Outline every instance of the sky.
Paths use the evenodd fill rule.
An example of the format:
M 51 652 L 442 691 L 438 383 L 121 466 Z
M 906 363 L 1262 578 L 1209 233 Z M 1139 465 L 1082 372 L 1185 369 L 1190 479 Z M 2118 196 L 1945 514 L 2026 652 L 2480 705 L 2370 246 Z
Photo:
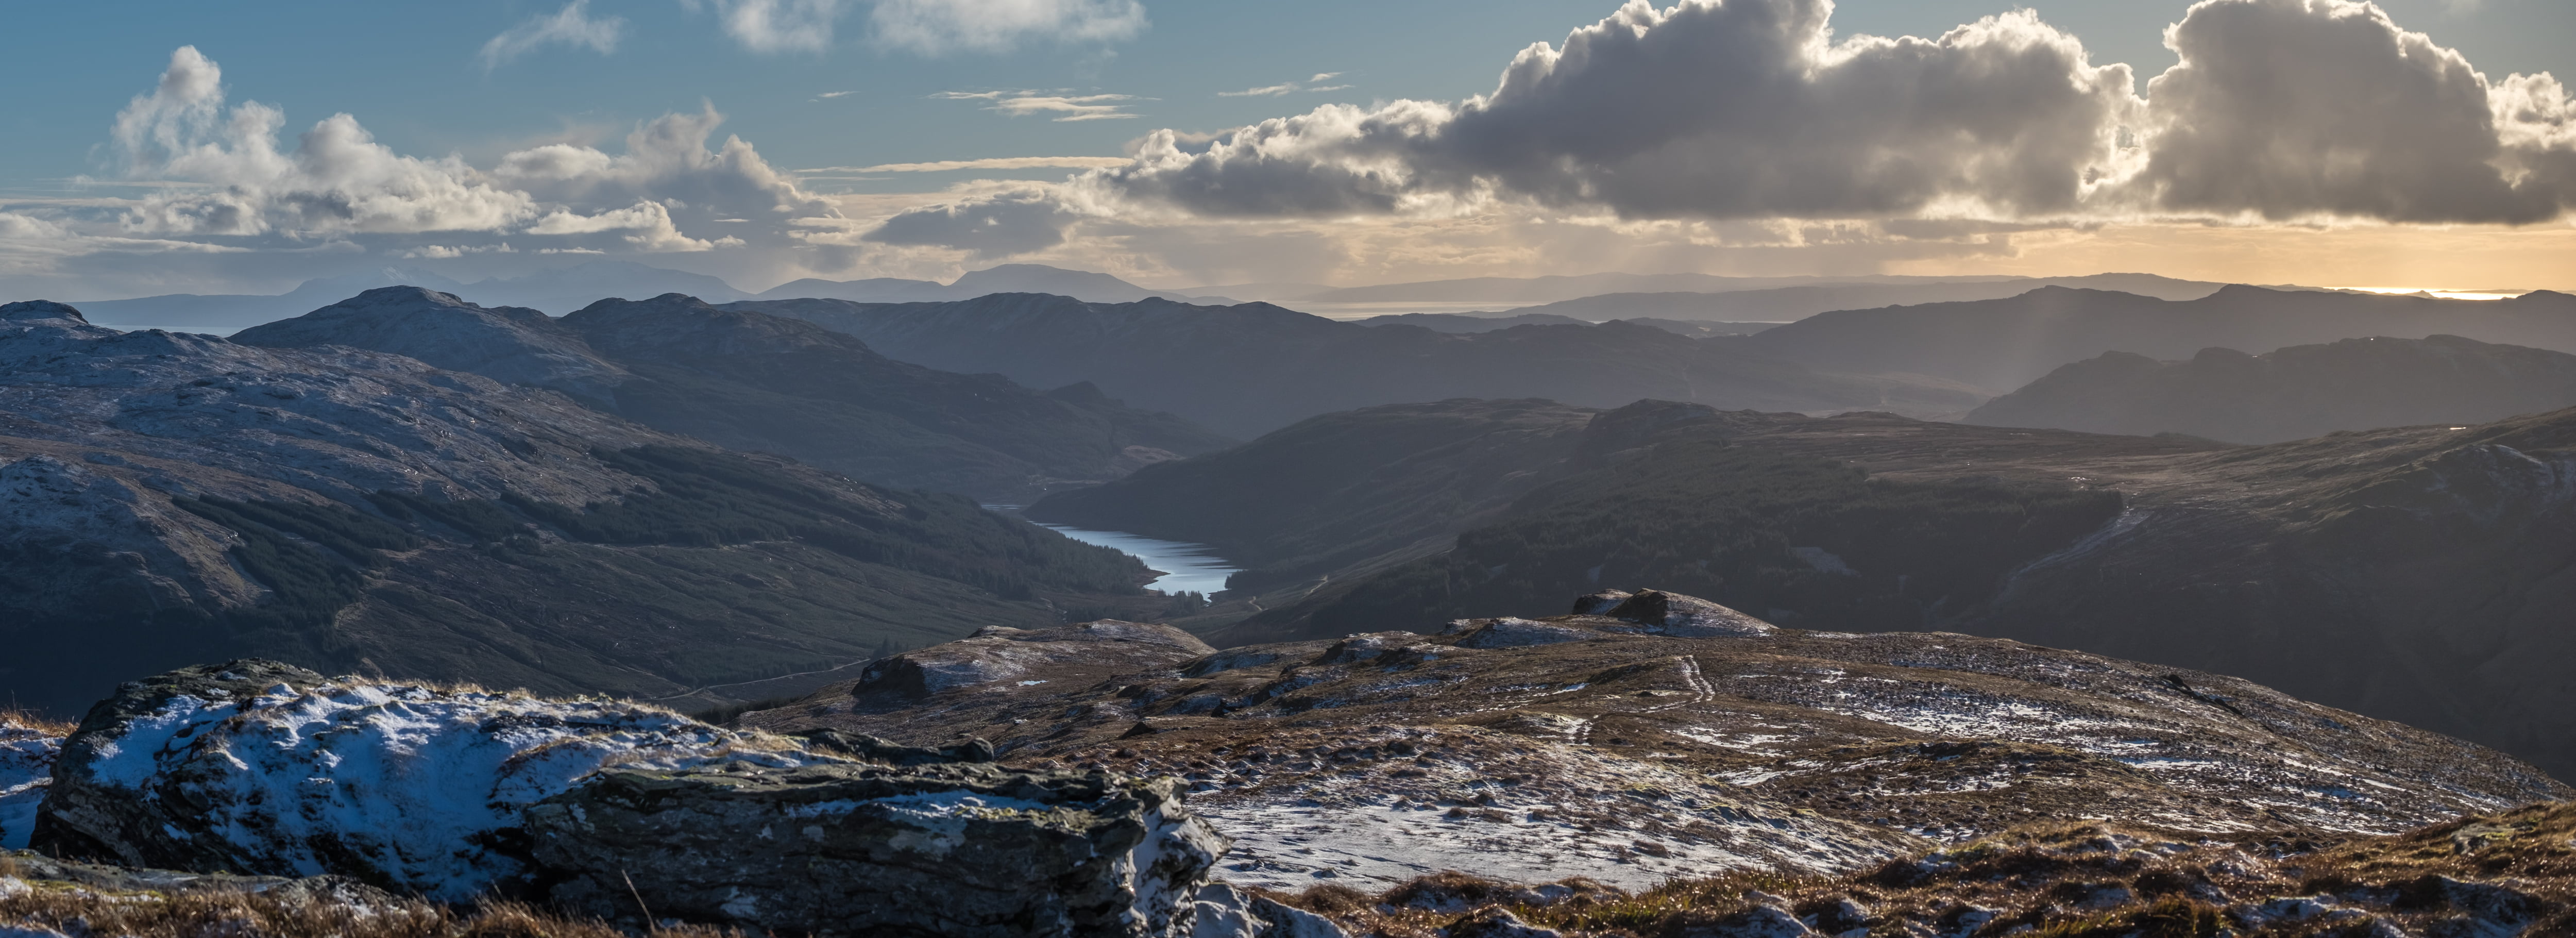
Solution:
M 1153 286 L 1376 282 L 1610 271 L 1746 274 L 2074 274 L 2124 270 L 2239 282 L 2456 289 L 2576 289 L 2576 106 L 2554 75 L 2576 75 L 2576 6 L 2561 0 L 2035 0 L 1693 0 L 1675 5 L 1544 0 L 1309 0 L 1300 4 L 1090 0 L 502 0 L 399 5 L 272 1 L 7 5 L 0 14 L 14 47 L 0 151 L 0 298 L 100 299 L 174 292 L 281 292 L 304 278 L 401 265 L 468 279 L 608 258 L 715 274 L 753 291 L 805 276 L 935 278 L 1008 261 L 1102 270 Z

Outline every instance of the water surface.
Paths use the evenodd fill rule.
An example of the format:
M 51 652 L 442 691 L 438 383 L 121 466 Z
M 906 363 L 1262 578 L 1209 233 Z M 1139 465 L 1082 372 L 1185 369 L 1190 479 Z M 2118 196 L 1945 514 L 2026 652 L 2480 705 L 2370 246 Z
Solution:
M 1149 568 L 1164 573 L 1145 587 L 1167 593 L 1195 592 L 1211 595 L 1224 589 L 1226 578 L 1243 568 L 1215 554 L 1214 548 L 1202 544 L 1155 539 L 1124 532 L 1095 530 L 1030 521 L 1083 543 L 1112 548 L 1136 557 Z M 990 509 L 1017 514 L 1018 505 L 988 505 Z

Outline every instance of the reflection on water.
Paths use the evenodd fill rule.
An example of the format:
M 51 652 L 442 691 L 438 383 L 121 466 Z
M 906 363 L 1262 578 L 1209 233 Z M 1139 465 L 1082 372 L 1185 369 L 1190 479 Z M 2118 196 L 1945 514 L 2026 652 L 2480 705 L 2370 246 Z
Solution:
M 1092 530 L 1031 521 L 1080 542 L 1112 548 L 1136 557 L 1152 570 L 1165 574 L 1148 584 L 1147 588 L 1175 594 L 1185 592 L 1212 594 L 1223 590 L 1228 577 L 1242 568 L 1216 555 L 1211 547 L 1201 544 L 1154 539 L 1123 532 Z M 987 505 L 989 509 L 1016 513 L 1017 505 Z

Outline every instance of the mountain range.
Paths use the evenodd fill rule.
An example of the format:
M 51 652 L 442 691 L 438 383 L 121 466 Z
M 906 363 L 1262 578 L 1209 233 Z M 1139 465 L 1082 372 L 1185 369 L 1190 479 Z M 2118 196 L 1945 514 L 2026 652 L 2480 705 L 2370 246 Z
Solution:
M 2120 351 L 2067 365 L 1970 413 L 1963 422 L 1997 426 L 2044 427 L 2122 434 L 2180 433 L 2232 442 L 2271 443 L 2321 436 L 2332 432 L 2430 424 L 2474 424 L 2576 406 L 2576 355 L 2434 334 L 2424 339 L 2368 338 L 2282 348 L 2259 356 L 2224 348 L 2207 348 L 2185 361 L 2162 362 Z
M 1167 414 L 1131 409 L 1080 383 L 1042 394 L 994 374 L 960 375 L 888 359 L 854 338 L 806 322 L 739 309 L 720 309 L 676 293 L 641 301 L 601 300 L 559 320 L 526 308 L 485 308 L 419 286 L 378 288 L 307 314 L 236 333 L 235 343 L 272 347 L 345 346 L 403 355 L 443 368 L 564 392 L 582 402 L 655 428 L 741 450 L 776 453 L 880 484 L 964 493 L 989 502 L 1024 502 L 1054 487 L 1106 480 L 1144 464 L 1217 448 L 1232 441 Z
M 1105 302 L 1124 302 L 1153 297 L 1188 299 L 1182 295 L 1142 289 L 1110 275 L 1031 264 L 1008 264 L 964 274 L 953 283 L 885 278 L 851 281 L 797 280 L 757 294 L 739 290 L 717 277 L 621 261 L 592 261 L 510 277 L 488 277 L 468 284 L 430 270 L 398 266 L 309 280 L 283 295 L 212 295 L 178 294 L 78 303 L 96 322 L 113 327 L 225 333 L 294 316 L 373 288 L 402 285 L 419 286 L 464 297 L 484 305 L 526 307 L 561 316 L 604 298 L 640 298 L 676 292 L 717 302 L 762 298 L 824 297 L 885 302 L 968 298 L 996 292 L 1046 292 Z
M 996 372 L 1038 388 L 1085 381 L 1140 408 L 1172 412 L 1226 434 L 1250 437 L 1320 413 L 1379 404 L 1463 397 L 1543 397 L 1580 405 L 1614 406 L 1647 397 L 1687 398 L 1722 406 L 1813 411 L 1884 409 L 1927 415 L 1960 415 L 1986 396 L 1939 381 L 1837 374 L 1637 324 L 1531 325 L 1473 334 L 1448 334 L 1406 325 L 1363 326 L 1258 303 L 1210 307 L 1159 300 L 1107 305 L 1045 295 L 1000 294 L 944 303 L 864 304 L 830 300 L 755 301 L 724 306 L 804 319 L 857 337 L 887 356 L 955 372 Z
M 2556 613 L 2576 603 L 2564 570 L 2576 537 L 2576 409 L 2467 427 L 2386 428 L 2252 448 L 2194 440 L 1968 426 L 1863 412 L 1821 418 L 1648 402 L 1592 415 L 1575 431 L 1575 414 L 1525 402 L 1459 402 L 1328 416 L 1201 459 L 1152 467 L 1119 482 L 1033 504 L 1032 518 L 1226 545 L 1250 561 L 1231 615 L 1193 625 L 1219 644 L 1310 639 L 1512 612 L 1572 591 L 1668 584 L 1791 626 L 1850 631 L 1947 629 L 2242 675 L 2318 701 L 2495 745 L 2562 774 L 2576 774 L 2576 699 L 2552 669 L 2576 652 Z M 1456 491 L 1455 501 L 1391 513 L 1372 490 Z M 1381 551 L 1361 558 L 1316 551 L 1338 538 Z M 1309 487 L 1278 485 L 1277 464 L 1323 480 Z
M 1514 302 L 1544 304 L 1606 295 L 1690 295 L 1819 288 L 1854 289 L 1853 295 L 1875 297 L 1942 296 L 1946 290 L 2003 297 L 2050 285 L 2119 291 L 2177 299 L 2197 298 L 2219 288 L 2221 283 L 2181 280 L 2148 274 L 2113 273 L 2068 277 L 1856 275 L 1740 277 L 1699 274 L 1600 274 L 1524 278 L 1482 277 L 1337 288 L 1314 285 L 1310 290 L 1271 285 L 1262 298 L 1277 302 L 1332 304 L 1408 302 Z M 1238 288 L 1209 287 L 1210 292 L 1229 292 Z M 1558 310 L 1521 309 L 1512 312 L 1562 312 Z M 1656 302 L 1650 299 L 1617 302 Z
M 988 625 L 1041 626 L 1056 621 L 1055 600 L 1097 605 L 1137 595 L 1147 572 L 1135 559 L 987 511 L 963 496 L 877 487 L 779 457 L 740 454 L 640 425 L 562 394 L 342 345 L 272 349 L 201 335 L 110 330 L 87 323 L 74 307 L 39 301 L 0 305 L 0 646 L 0 682 L 20 705 L 73 714 L 122 680 L 180 663 L 257 654 L 345 672 L 702 702 L 731 700 L 718 685 L 767 681 L 963 635 Z
M 2066 364 L 2118 351 L 2164 360 L 2188 358 L 2204 348 L 2219 347 L 2259 354 L 2288 346 L 2379 336 L 2412 339 L 2441 334 L 2576 354 L 2576 296 L 2544 290 L 2505 300 L 2481 301 L 2228 286 L 2197 300 L 2172 301 L 2120 292 L 2047 286 L 2005 299 L 1838 311 L 1819 314 L 1741 340 L 1744 349 L 1830 371 L 1860 374 L 1907 373 L 1946 379 L 2002 393 L 2029 383 Z

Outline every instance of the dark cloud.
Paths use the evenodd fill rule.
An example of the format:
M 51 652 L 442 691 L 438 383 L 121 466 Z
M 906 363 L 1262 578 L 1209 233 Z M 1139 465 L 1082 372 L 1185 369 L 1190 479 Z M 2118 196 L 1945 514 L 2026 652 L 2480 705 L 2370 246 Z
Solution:
M 862 237 L 867 241 L 892 245 L 939 246 L 964 249 L 979 257 L 994 258 L 1035 252 L 1062 244 L 1074 216 L 1062 210 L 1053 195 L 1039 190 L 1024 190 L 960 202 L 927 207 L 899 213 Z

